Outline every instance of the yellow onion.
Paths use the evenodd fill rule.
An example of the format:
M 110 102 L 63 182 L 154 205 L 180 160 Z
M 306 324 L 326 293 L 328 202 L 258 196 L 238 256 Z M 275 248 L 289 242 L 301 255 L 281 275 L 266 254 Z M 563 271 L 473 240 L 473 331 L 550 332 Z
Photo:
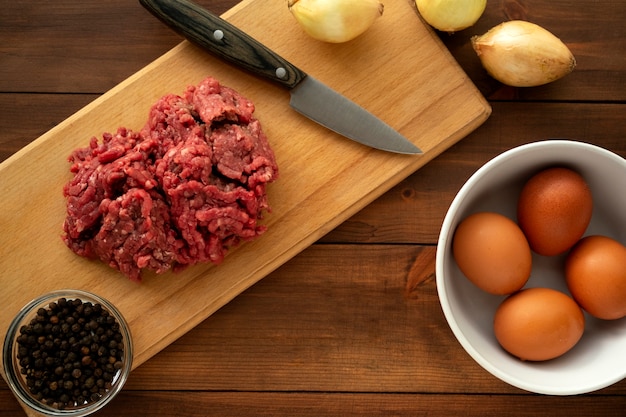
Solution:
M 486 7 L 487 0 L 414 0 L 419 12 L 422 17 L 428 24 L 441 31 L 448 32 L 456 32 L 472 26 L 481 17 Z
M 310 36 L 318 40 L 333 43 L 342 43 L 353 39 L 365 32 L 383 12 L 384 6 L 379 0 L 288 0 L 288 8 L 305 32 Z
M 491 76 L 506 85 L 517 87 L 527 87 L 543 85 L 561 78 L 573 71 L 576 64 L 575 58 L 567 46 L 558 38 L 550 32 L 538 25 L 524 21 L 508 21 L 497 26 L 480 36 L 474 36 L 471 41 L 473 47 L 483 66 Z

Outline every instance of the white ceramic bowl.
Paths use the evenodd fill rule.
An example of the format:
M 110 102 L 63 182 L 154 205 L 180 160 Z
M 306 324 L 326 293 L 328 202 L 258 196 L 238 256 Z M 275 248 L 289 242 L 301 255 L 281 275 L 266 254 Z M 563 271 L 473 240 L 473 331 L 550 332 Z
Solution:
M 463 186 L 450 206 L 443 223 L 438 243 L 436 262 L 436 278 L 440 302 L 447 321 L 459 342 L 472 358 L 493 375 L 514 386 L 531 392 L 555 395 L 571 395 L 595 391 L 626 378 L 626 318 L 613 321 L 602 321 L 586 314 L 586 327 L 582 338 L 574 348 L 559 358 L 543 362 L 523 362 L 505 352 L 499 345 L 493 333 L 493 317 L 496 309 L 504 297 L 487 294 L 473 285 L 459 270 L 452 254 L 452 238 L 457 225 L 469 214 L 480 211 L 495 211 L 515 220 L 517 199 L 523 185 L 530 176 L 542 168 L 554 165 L 564 165 L 573 168 L 585 178 L 591 189 L 594 201 L 593 217 L 585 235 L 596 234 L 608 235 L 626 245 L 626 160 L 614 153 L 590 144 L 566 140 L 547 140 L 520 146 L 497 156 L 479 169 Z M 564 280 L 562 262 L 564 257 L 544 257 L 533 254 L 533 270 L 526 287 L 547 286 L 568 293 Z

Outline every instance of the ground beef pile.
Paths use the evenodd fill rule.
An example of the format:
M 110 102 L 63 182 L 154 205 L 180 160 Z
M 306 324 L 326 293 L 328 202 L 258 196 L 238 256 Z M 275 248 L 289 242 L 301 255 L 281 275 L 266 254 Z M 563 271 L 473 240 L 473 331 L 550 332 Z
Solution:
M 75 150 L 69 158 L 74 176 L 64 187 L 67 209 L 63 238 L 68 247 L 79 255 L 100 260 L 137 281 L 141 281 L 141 270 L 146 269 L 161 273 L 171 269 L 176 270 L 201 262 L 221 263 L 229 247 L 258 236 L 266 229 L 258 222 L 269 208 L 265 187 L 277 177 L 278 170 L 274 155 L 257 119 L 253 117 L 254 104 L 228 87 L 222 86 L 213 78 L 207 78 L 197 86 L 188 87 L 183 96 L 168 95 L 160 99 L 150 110 L 149 119 L 141 131 L 135 132 L 121 127 L 115 134 L 104 133 L 101 143 L 95 136 L 87 147 Z

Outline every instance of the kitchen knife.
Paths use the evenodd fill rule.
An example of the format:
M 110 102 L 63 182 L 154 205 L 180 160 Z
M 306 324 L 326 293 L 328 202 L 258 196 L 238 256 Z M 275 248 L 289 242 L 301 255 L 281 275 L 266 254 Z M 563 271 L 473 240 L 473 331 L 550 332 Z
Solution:
M 290 103 L 291 107 L 311 119 L 344 136 L 371 147 L 387 151 L 406 154 L 419 154 L 421 150 L 384 122 L 355 103 L 316 80 L 231 24 L 194 3 L 187 0 L 139 0 L 142 5 L 162 21 L 189 40 L 232 64 L 275 82 L 289 90 L 291 96 Z

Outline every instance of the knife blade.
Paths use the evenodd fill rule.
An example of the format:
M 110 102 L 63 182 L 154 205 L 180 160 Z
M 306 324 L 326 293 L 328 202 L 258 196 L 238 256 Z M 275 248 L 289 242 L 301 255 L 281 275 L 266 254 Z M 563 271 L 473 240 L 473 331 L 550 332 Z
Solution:
M 373 148 L 391 152 L 406 154 L 421 154 L 421 150 L 407 139 L 387 124 L 357 104 L 307 74 L 238 28 L 191 1 L 185 0 L 139 0 L 140 4 L 170 27 L 193 43 L 202 47 L 220 58 L 254 74 L 268 79 L 289 90 L 290 94 L 290 106 L 303 115 L 341 135 Z

